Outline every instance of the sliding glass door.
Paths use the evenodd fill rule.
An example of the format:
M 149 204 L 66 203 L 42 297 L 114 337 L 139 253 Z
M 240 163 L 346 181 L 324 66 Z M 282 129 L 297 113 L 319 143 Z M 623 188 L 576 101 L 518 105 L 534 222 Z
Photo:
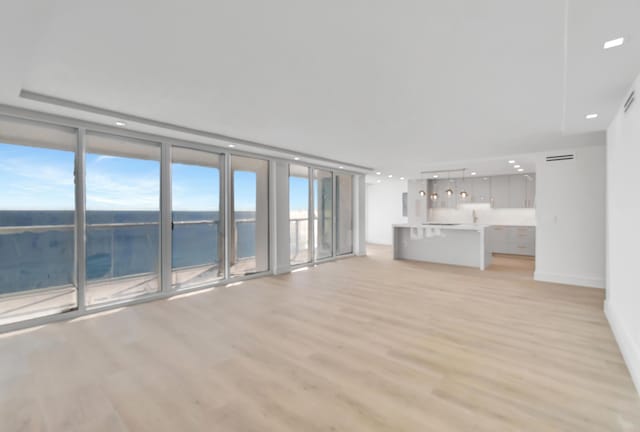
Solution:
M 221 177 L 222 155 L 180 147 L 173 147 L 171 176 L 172 180 L 172 284 L 175 289 L 191 288 L 212 283 L 224 277 L 224 227 L 221 216 L 222 200 Z
M 195 143 L 156 142 L 130 137 L 143 135 L 113 128 L 111 133 L 62 127 L 0 115 L 0 331 L 4 325 L 70 311 L 78 314 L 157 295 L 170 295 L 173 291 L 200 288 L 221 282 L 267 272 L 270 268 L 270 165 L 269 160 L 242 155 L 214 153 Z M 289 167 L 289 205 L 290 265 L 302 265 L 353 252 L 353 176 L 292 163 Z
M 335 175 L 336 193 L 336 255 L 352 254 L 353 250 L 353 176 L 345 174 L 339 174 Z
M 331 171 L 316 169 L 314 171 L 314 200 L 315 222 L 314 228 L 315 236 L 315 259 L 325 259 L 333 256 L 333 176 Z
M 75 152 L 77 143 L 76 130 L 45 125 L 27 121 L 0 117 L 0 325 L 63 312 L 77 307 L 77 284 L 75 266 L 76 242 L 74 176 Z
M 86 263 L 87 284 L 86 289 L 86 301 L 88 306 L 125 301 L 158 292 L 160 288 L 159 273 L 160 251 L 159 245 L 160 227 L 160 146 L 154 143 L 98 133 L 88 133 L 86 137 L 86 220 L 87 224 Z
M 235 277 L 248 275 L 268 271 L 269 266 L 269 164 L 267 160 L 232 155 L 230 163 L 231 167 L 229 226 L 230 237 L 229 248 L 230 276 Z
M 295 265 L 313 261 L 328 259 L 335 256 L 348 255 L 353 253 L 353 242 L 354 228 L 353 211 L 354 189 L 353 176 L 345 173 L 335 173 L 329 170 L 315 169 L 290 163 L 289 168 L 290 233 L 291 264 Z M 313 221 L 312 229 L 308 231 L 308 238 L 305 231 L 309 206 L 312 207 Z M 313 254 L 307 253 L 306 247 L 309 243 L 309 238 L 313 238 Z M 312 194 L 309 193 L 309 180 L 312 180 Z
M 310 169 L 304 166 L 291 164 L 289 167 L 289 196 L 290 256 L 290 264 L 295 265 L 307 263 L 312 260 L 312 252 L 310 242 L 310 225 L 309 221 L 310 193 L 310 183 L 309 179 Z

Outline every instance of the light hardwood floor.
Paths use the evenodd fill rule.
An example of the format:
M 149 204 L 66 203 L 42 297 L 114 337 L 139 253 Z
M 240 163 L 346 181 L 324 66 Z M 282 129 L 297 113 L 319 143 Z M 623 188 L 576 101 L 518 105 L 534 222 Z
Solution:
M 0 335 L 0 431 L 296 431 L 640 431 L 640 402 L 603 313 L 604 292 L 600 290 L 533 282 L 531 260 L 498 256 L 488 271 L 390 260 L 390 248 L 373 246 L 368 257 L 349 258 L 288 275 L 263 278 L 186 297 L 134 306 L 93 318 L 54 324 L 13 335 Z

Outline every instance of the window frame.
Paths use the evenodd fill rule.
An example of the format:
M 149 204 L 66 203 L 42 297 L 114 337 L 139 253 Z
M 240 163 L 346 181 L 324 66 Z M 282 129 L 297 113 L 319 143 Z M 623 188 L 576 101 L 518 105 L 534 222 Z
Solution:
M 290 159 L 261 153 L 238 150 L 223 138 L 210 143 L 190 141 L 151 133 L 140 132 L 83 120 L 9 107 L 0 107 L 0 117 L 31 122 L 47 126 L 69 128 L 75 130 L 76 142 L 74 147 L 75 157 L 75 212 L 75 245 L 76 308 L 51 315 L 0 325 L 0 333 L 8 332 L 59 321 L 69 320 L 127 306 L 198 292 L 212 287 L 245 281 L 275 273 L 273 243 L 275 224 L 272 220 L 276 197 L 273 193 L 275 186 L 275 163 L 280 161 L 286 164 L 295 163 Z M 156 143 L 160 146 L 160 200 L 159 269 L 160 289 L 155 293 L 119 302 L 99 304 L 88 309 L 86 305 L 86 174 L 86 136 L 88 132 L 120 136 L 124 138 Z M 223 208 L 221 212 L 224 240 L 224 278 L 210 283 L 178 290 L 171 289 L 171 151 L 173 147 L 182 147 L 221 155 L 223 162 L 220 170 Z M 268 269 L 262 272 L 231 278 L 229 272 L 229 222 L 230 178 L 231 174 L 230 165 L 232 155 L 264 160 L 268 163 L 267 240 Z M 316 261 L 314 251 L 312 261 L 295 266 L 288 264 L 288 269 L 345 258 L 355 254 L 335 256 L 335 172 L 351 173 L 354 180 L 361 172 L 335 169 L 330 166 L 297 162 L 309 169 L 310 177 L 309 185 L 310 247 L 314 248 L 315 242 L 313 224 L 313 169 L 331 171 L 333 180 L 333 210 L 332 215 L 333 235 L 332 256 Z

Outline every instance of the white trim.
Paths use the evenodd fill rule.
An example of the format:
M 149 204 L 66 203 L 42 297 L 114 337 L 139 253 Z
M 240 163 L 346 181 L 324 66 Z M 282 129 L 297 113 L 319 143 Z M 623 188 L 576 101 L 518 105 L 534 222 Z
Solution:
M 640 348 L 626 328 L 622 324 L 620 319 L 614 309 L 611 302 L 605 301 L 604 309 L 605 315 L 609 323 L 614 336 L 627 366 L 630 375 L 637 391 L 640 395 Z
M 156 120 L 127 113 L 107 109 L 78 102 L 39 93 L 24 89 L 21 89 L 19 96 L 24 99 L 68 108 L 79 111 L 91 113 L 111 118 L 117 118 L 124 119 L 128 121 L 149 126 L 156 127 L 166 130 L 235 144 L 258 150 L 259 153 L 264 151 L 271 152 L 276 152 L 285 155 L 293 153 L 288 149 L 259 142 L 235 137 L 214 132 L 207 131 Z M 333 167 L 337 165 L 346 166 L 360 171 L 369 172 L 374 168 L 354 164 L 304 152 L 295 151 L 296 154 L 307 159 L 315 160 Z
M 601 277 L 594 277 L 552 273 L 536 271 L 534 273 L 534 280 L 544 282 L 548 282 L 568 285 L 572 285 L 592 288 L 605 289 L 605 280 Z
M 256 158 L 280 160 L 290 163 L 294 163 L 290 157 L 291 151 L 281 149 L 272 152 L 252 150 L 241 150 L 235 147 L 231 152 L 227 144 L 234 141 L 202 137 L 193 135 L 194 139 L 186 139 L 173 137 L 169 134 L 161 134 L 138 131 L 130 127 L 124 128 L 103 123 L 83 120 L 75 118 L 7 105 L 0 103 L 0 115 L 14 119 L 32 121 L 56 127 L 63 127 L 76 129 L 83 128 L 89 131 L 132 139 L 151 141 L 157 144 L 165 142 L 175 146 L 188 147 L 223 154 L 231 154 Z M 311 165 L 326 170 L 334 170 L 335 165 L 339 164 L 348 167 L 342 172 L 354 174 L 360 174 L 372 171 L 372 169 L 365 167 L 358 168 L 351 164 L 344 162 L 326 162 L 318 158 L 314 158 L 310 156 L 297 162 L 304 165 Z

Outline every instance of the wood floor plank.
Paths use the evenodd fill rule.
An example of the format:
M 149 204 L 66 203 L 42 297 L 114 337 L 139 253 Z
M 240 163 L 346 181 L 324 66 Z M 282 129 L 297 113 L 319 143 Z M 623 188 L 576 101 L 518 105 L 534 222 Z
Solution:
M 219 287 L 196 295 L 128 307 L 95 316 L 0 337 L 0 431 L 9 431 L 255 431 L 492 431 L 640 431 L 640 402 L 603 312 L 603 290 L 536 282 L 532 280 L 533 260 L 499 255 L 487 271 L 442 265 L 392 260 L 390 248 L 371 246 L 369 256 L 337 260 L 299 272 Z

